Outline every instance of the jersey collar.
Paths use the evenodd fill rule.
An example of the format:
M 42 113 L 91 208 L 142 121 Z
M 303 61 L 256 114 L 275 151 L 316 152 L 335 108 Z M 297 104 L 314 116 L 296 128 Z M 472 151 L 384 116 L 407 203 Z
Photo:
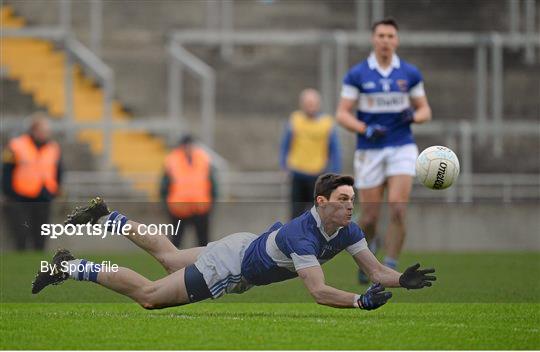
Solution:
M 338 227 L 336 231 L 331 235 L 329 235 L 325 232 L 324 227 L 322 223 L 322 221 L 317 211 L 315 206 L 313 206 L 310 211 L 312 215 L 316 222 L 318 228 L 323 236 L 327 241 L 328 242 L 337 236 L 339 232 L 343 227 Z
M 396 69 L 400 68 L 400 61 L 399 57 L 395 54 L 393 54 L 391 62 L 391 65 L 387 68 L 385 69 L 381 68 L 378 62 L 374 53 L 372 51 L 367 60 L 369 68 L 373 70 L 374 69 L 375 69 L 383 76 L 387 78 L 395 67 Z

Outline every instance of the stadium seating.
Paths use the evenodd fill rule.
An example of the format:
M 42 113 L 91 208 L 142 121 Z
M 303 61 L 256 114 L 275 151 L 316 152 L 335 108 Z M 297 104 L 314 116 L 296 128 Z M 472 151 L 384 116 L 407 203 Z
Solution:
M 7 78 L 11 80 L 18 80 L 21 93 L 31 95 L 36 105 L 46 108 L 49 115 L 55 118 L 60 118 L 65 115 L 64 74 L 66 69 L 65 64 L 65 53 L 55 48 L 53 43 L 45 40 L 21 38 L 2 38 L 1 66 L 5 69 Z M 155 169 L 154 182 L 141 182 L 137 180 L 131 181 L 135 189 L 146 192 L 151 199 L 156 199 L 158 183 L 157 174 L 161 169 L 166 151 L 165 145 L 160 139 L 141 132 L 118 131 L 113 134 L 113 142 L 112 161 L 119 173 L 129 179 L 133 174 Z M 75 65 L 73 74 L 74 94 L 74 117 L 76 122 L 86 122 L 99 121 L 103 115 L 103 90 L 93 82 L 91 78 L 87 76 L 79 65 Z M 96 155 L 101 155 L 103 151 L 103 137 L 101 131 L 83 130 L 78 133 L 79 141 L 88 143 L 92 152 Z M 2 6 L 1 11 L 2 26 L 6 28 L 19 28 L 25 25 L 25 20 L 21 17 L 15 16 L 12 6 Z M 113 120 L 121 121 L 131 117 L 123 109 L 120 102 L 114 100 L 113 107 Z

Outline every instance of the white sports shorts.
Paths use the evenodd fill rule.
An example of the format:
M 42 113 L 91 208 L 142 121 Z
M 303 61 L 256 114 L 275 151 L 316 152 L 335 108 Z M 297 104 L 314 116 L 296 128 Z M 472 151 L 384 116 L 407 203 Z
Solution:
M 217 241 L 208 243 L 206 247 L 201 253 L 194 264 L 202 274 L 213 298 L 217 298 L 227 293 L 242 293 L 254 286 L 247 283 L 241 274 L 241 266 L 247 247 L 259 236 L 252 233 L 244 232 L 229 235 Z
M 418 147 L 414 144 L 401 145 L 403 146 L 389 147 L 378 149 L 356 150 L 354 156 L 355 188 L 364 189 L 376 187 L 382 185 L 388 176 L 403 175 L 408 175 L 415 176 L 415 166 L 418 155 Z

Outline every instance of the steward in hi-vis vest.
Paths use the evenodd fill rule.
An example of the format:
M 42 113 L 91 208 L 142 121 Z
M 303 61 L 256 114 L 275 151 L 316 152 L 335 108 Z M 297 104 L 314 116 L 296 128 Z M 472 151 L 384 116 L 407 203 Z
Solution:
M 171 220 L 174 225 L 181 221 L 178 235 L 172 238 L 173 243 L 178 247 L 180 243 L 183 232 L 186 223 L 194 223 L 200 245 L 206 245 L 208 240 L 209 215 L 216 196 L 216 184 L 211 159 L 207 152 L 193 143 L 193 137 L 185 136 L 181 141 L 179 146 L 172 150 L 166 158 L 165 163 L 165 171 L 161 186 L 161 198 L 166 203 Z
M 24 134 L 11 140 L 9 144 L 9 148 L 13 154 L 13 163 L 14 167 L 11 176 L 11 188 L 13 193 L 21 197 L 32 199 L 43 197 L 54 197 L 58 191 L 58 164 L 60 160 L 60 146 L 54 141 L 48 142 L 38 147 L 32 137 L 28 134 Z
M 34 249 L 43 250 L 46 236 L 41 236 L 41 225 L 49 222 L 50 203 L 58 194 L 62 175 L 61 150 L 59 144 L 50 139 L 51 133 L 50 125 L 46 117 L 39 113 L 34 116 L 29 132 L 21 135 L 10 140 L 2 154 L 2 189 L 7 199 L 8 204 L 7 208 L 10 228 L 15 240 L 15 245 L 18 250 L 24 250 L 27 246 L 27 241 L 32 240 Z

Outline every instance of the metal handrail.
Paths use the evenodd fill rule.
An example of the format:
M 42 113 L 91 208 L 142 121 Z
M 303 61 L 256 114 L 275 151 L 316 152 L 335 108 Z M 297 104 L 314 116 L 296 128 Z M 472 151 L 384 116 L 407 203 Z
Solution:
M 217 31 L 195 29 L 175 30 L 170 35 L 171 39 L 183 45 L 188 44 L 218 44 L 224 39 L 235 45 L 253 45 L 257 44 L 264 45 L 271 44 L 282 45 L 315 44 L 320 43 L 321 39 L 332 38 L 337 34 L 344 35 L 345 40 L 348 44 L 360 46 L 370 47 L 372 34 L 370 31 L 350 31 L 342 30 L 332 31 L 310 30 L 291 31 L 279 30 L 253 30 Z M 400 46 L 421 47 L 473 47 L 479 44 L 485 44 L 491 42 L 494 33 L 501 37 L 502 45 L 509 46 L 540 45 L 540 38 L 535 33 L 521 34 L 511 34 L 492 32 L 442 31 L 400 31 Z
M 90 69 L 92 69 L 95 74 L 101 77 L 114 79 L 114 73 L 111 67 L 104 63 L 95 53 L 73 37 L 71 36 L 67 38 L 69 50 L 81 60 L 85 64 L 87 64 Z
M 43 39 L 57 41 L 63 40 L 66 36 L 66 32 L 64 29 L 57 27 L 36 26 L 34 27 L 28 27 L 15 29 L 11 28 L 3 28 L 0 32 L 0 37 L 23 37 Z
M 183 82 L 181 78 L 182 69 L 185 66 L 202 79 L 201 90 L 201 104 L 200 109 L 202 117 L 202 139 L 206 145 L 212 148 L 214 143 L 215 109 L 215 70 L 210 66 L 186 50 L 176 42 L 173 41 L 169 43 L 168 52 L 170 56 L 169 95 L 169 120 L 171 127 L 176 125 L 183 126 L 183 118 L 182 105 L 183 97 L 181 96 Z M 177 131 L 172 127 L 170 131 L 171 140 L 177 135 Z
M 452 188 L 441 192 L 432 191 L 424 187 L 416 180 L 414 184 L 413 199 L 439 199 L 446 202 L 470 202 L 476 199 L 500 199 L 506 202 L 511 202 L 515 199 L 539 201 L 540 192 L 540 174 L 505 174 L 501 173 L 493 174 L 477 173 L 469 180 L 460 177 Z M 288 201 L 289 183 L 289 176 L 283 171 L 252 172 L 227 171 L 218 173 L 220 193 L 219 202 L 232 202 L 275 201 L 284 202 Z M 67 171 L 64 184 L 70 200 L 78 200 L 93 196 L 98 189 L 113 189 L 126 183 L 118 179 L 113 172 L 91 171 Z M 131 177 L 139 182 L 155 183 L 159 182 L 160 172 L 146 173 L 133 173 Z M 468 200 L 456 197 L 457 193 L 461 193 L 463 188 L 474 190 Z M 140 195 L 127 194 L 123 197 L 119 194 L 113 196 L 120 199 L 133 200 L 139 199 Z
M 114 71 L 89 49 L 73 37 L 69 36 L 66 39 L 66 48 L 69 52 L 92 70 L 102 81 L 104 93 L 103 114 L 102 123 L 103 121 L 103 148 L 104 152 L 102 158 L 103 164 L 109 167 L 112 165 L 111 155 L 112 151 L 112 122 L 115 80 Z M 69 59 L 67 72 L 72 72 L 72 63 Z M 71 105 L 71 121 L 74 122 L 73 105 Z M 73 92 L 73 87 L 71 86 L 66 89 L 72 96 Z M 68 77 L 67 85 L 71 85 L 74 83 Z M 73 104 L 73 95 L 68 101 Z
M 251 30 L 217 31 L 194 29 L 181 30 L 173 31 L 170 35 L 171 40 L 177 42 L 182 45 L 189 44 L 218 44 L 223 40 L 227 41 L 235 45 L 250 45 L 257 44 L 264 45 L 268 44 L 285 45 L 293 45 L 302 44 L 310 45 L 320 43 L 322 37 L 329 36 L 330 32 L 326 31 L 312 30 L 296 31 L 274 30 Z

